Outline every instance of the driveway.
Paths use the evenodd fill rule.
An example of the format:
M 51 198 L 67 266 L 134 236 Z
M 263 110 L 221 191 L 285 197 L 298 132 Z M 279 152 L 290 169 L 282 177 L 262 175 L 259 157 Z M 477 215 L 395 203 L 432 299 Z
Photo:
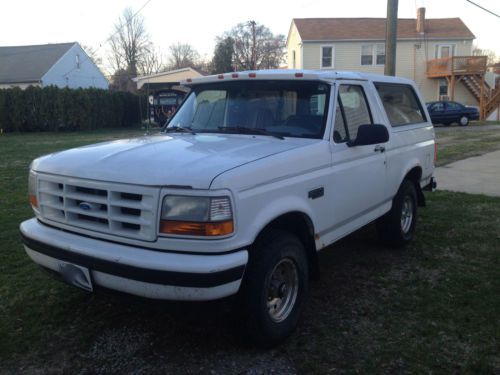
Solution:
M 481 156 L 473 157 L 448 164 L 442 167 L 436 168 L 434 175 L 437 180 L 437 186 L 438 190 L 446 190 L 476 194 L 483 194 L 491 196 L 500 196 L 500 151 L 496 151 L 485 154 Z

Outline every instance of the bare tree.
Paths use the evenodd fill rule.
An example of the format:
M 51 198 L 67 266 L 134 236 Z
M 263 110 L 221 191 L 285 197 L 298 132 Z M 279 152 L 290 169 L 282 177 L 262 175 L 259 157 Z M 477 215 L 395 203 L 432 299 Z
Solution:
M 114 72 L 120 72 L 120 84 L 118 89 L 125 89 L 129 91 L 135 91 L 134 84 L 130 82 L 130 79 L 137 76 L 139 71 L 139 67 L 144 65 L 144 61 L 147 54 L 149 54 L 153 47 L 145 27 L 143 17 L 137 14 L 134 14 L 131 8 L 126 8 L 115 25 L 115 30 L 109 39 L 110 49 L 109 61 Z M 127 87 L 123 87 L 123 82 L 128 82 Z M 128 81 L 124 76 L 128 75 Z
M 275 35 L 264 25 L 258 24 L 254 21 L 248 21 L 250 22 L 238 24 L 221 38 L 232 38 L 234 51 L 233 58 L 233 65 L 236 70 L 244 70 L 267 69 L 277 68 L 283 62 L 285 53 L 285 35 Z
M 169 49 L 170 54 L 168 67 L 170 70 L 179 69 L 187 67 L 192 67 L 198 65 L 200 57 L 198 52 L 189 44 L 184 44 L 178 43 L 170 46 Z
M 94 64 L 100 68 L 102 71 L 102 67 L 103 63 L 102 58 L 98 55 L 97 50 L 93 47 L 89 45 L 82 44 L 81 46 L 82 48 Z
M 476 45 L 473 45 L 473 53 L 471 53 L 475 56 L 487 56 L 487 63 L 488 65 L 493 64 L 497 62 L 499 62 L 500 59 L 493 50 L 487 49 L 483 49 Z
M 148 52 L 144 54 L 143 58 L 139 61 L 138 66 L 138 72 L 143 75 L 148 75 L 160 72 L 164 69 L 163 58 L 161 52 L 153 47 L 148 51 Z

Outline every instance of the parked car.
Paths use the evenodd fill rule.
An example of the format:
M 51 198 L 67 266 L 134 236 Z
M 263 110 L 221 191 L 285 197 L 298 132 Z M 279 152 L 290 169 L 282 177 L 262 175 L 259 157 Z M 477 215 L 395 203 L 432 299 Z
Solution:
M 212 300 L 238 294 L 237 307 L 242 312 L 241 325 L 254 340 L 265 345 L 276 344 L 288 336 L 296 326 L 308 292 L 309 279 L 319 277 L 317 252 L 372 221 L 376 221 L 381 238 L 390 245 L 403 246 L 414 238 L 418 206 L 425 206 L 423 190 L 435 187 L 433 176 L 435 153 L 434 130 L 415 84 L 407 79 L 360 73 L 271 70 L 266 71 L 231 73 L 186 80 L 191 91 L 162 132 L 154 136 L 98 144 L 56 153 L 34 160 L 29 171 L 29 195 L 35 217 L 22 223 L 20 229 L 26 252 L 33 261 L 56 274 L 68 283 L 88 291 L 105 288 L 149 298 L 173 300 Z
M 467 126 L 471 120 L 473 121 L 479 119 L 479 112 L 477 108 L 464 106 L 463 104 L 452 101 L 435 101 L 433 102 L 426 103 L 428 111 L 430 115 L 433 124 L 441 124 L 448 126 L 452 123 L 457 123 L 461 126 Z

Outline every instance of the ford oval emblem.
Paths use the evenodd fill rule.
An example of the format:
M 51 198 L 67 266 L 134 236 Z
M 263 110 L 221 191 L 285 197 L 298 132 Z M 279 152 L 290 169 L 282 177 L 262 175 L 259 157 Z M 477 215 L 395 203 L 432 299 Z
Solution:
M 79 208 L 83 210 L 88 211 L 92 210 L 92 205 L 90 203 L 86 202 L 82 202 L 80 203 L 79 204 Z

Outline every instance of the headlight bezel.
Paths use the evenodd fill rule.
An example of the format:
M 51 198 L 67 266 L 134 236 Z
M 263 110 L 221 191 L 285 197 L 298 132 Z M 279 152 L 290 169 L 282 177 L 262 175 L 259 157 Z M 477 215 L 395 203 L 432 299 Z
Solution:
M 161 196 L 159 207 L 159 219 L 158 236 L 163 237 L 185 238 L 196 239 L 221 239 L 233 236 L 236 230 L 234 210 L 234 203 L 231 194 L 226 191 L 213 191 L 206 194 L 201 194 L 195 191 L 182 192 L 178 191 L 165 191 Z M 178 206 L 173 207 L 166 203 L 170 200 L 170 204 L 176 203 L 185 205 L 184 210 Z M 197 211 L 198 216 L 189 216 Z M 202 206 L 204 210 L 196 210 Z

